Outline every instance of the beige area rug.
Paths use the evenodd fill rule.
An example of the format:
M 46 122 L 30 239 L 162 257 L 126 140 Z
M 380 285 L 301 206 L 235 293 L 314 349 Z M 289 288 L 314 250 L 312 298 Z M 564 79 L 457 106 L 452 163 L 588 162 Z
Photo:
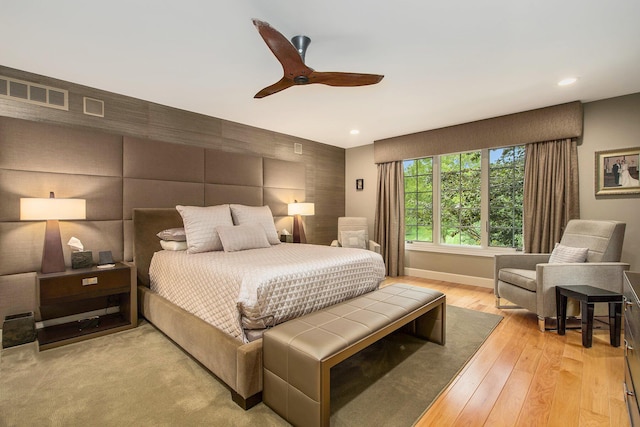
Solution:
M 245 412 L 231 401 L 229 390 L 206 370 L 150 324 L 144 322 L 134 329 L 38 353 L 35 343 L 3 350 L 0 356 L 0 426 L 283 426 L 288 424 L 262 403 Z M 502 318 L 494 315 L 447 306 L 447 341 L 444 347 L 402 334 L 394 334 L 332 369 L 332 426 L 410 426 L 416 421 L 473 355 Z

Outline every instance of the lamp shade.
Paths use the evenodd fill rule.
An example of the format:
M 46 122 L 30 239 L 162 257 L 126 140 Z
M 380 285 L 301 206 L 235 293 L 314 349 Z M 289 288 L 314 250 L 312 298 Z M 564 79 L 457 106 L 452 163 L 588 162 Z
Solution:
M 20 220 L 78 220 L 86 218 L 86 200 L 82 199 L 46 198 L 20 198 Z
M 315 207 L 314 203 L 301 203 L 295 202 L 297 203 L 292 203 L 288 204 L 288 215 L 292 216 L 297 215 L 306 216 L 315 215 Z

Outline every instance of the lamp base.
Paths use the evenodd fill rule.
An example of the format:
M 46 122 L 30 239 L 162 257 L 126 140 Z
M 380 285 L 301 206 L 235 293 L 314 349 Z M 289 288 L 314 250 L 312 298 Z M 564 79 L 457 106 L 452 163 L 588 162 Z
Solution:
M 293 238 L 293 243 L 307 243 L 305 234 L 304 230 L 304 226 L 302 222 L 301 215 L 294 215 Z
M 46 225 L 45 237 L 41 269 L 41 273 L 48 273 L 61 272 L 65 271 L 65 265 L 60 232 L 58 220 L 47 220 Z

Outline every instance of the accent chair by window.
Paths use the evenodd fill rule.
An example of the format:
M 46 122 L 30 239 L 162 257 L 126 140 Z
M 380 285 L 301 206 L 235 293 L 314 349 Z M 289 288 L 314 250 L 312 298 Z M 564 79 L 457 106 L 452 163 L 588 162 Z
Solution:
M 626 224 L 621 222 L 600 220 L 569 220 L 561 239 L 552 254 L 504 254 L 495 256 L 494 271 L 496 308 L 524 308 L 537 314 L 540 331 L 549 330 L 548 319 L 556 317 L 556 308 L 555 287 L 559 285 L 587 285 L 622 293 L 623 283 L 623 272 L 629 269 L 629 264 L 620 262 Z M 502 305 L 502 299 L 507 300 L 515 305 Z M 571 315 L 577 315 L 575 309 L 580 307 L 576 304 Z
M 338 217 L 338 238 L 331 243 L 331 246 L 340 247 L 353 247 L 367 249 L 379 253 L 381 252 L 380 245 L 372 240 L 369 240 L 368 229 L 368 222 L 366 217 Z

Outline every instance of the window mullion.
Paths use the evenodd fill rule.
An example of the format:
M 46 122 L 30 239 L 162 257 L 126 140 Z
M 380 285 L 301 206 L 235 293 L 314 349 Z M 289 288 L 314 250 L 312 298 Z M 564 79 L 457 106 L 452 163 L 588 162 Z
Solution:
M 433 157 L 433 184 L 432 182 L 433 189 L 433 225 L 432 240 L 434 244 L 442 244 L 441 233 L 441 223 L 440 219 L 441 207 L 440 181 L 441 177 L 440 156 L 437 155 Z
M 481 154 L 481 247 L 486 249 L 489 245 L 489 235 L 488 231 L 489 225 L 489 149 L 482 149 Z

